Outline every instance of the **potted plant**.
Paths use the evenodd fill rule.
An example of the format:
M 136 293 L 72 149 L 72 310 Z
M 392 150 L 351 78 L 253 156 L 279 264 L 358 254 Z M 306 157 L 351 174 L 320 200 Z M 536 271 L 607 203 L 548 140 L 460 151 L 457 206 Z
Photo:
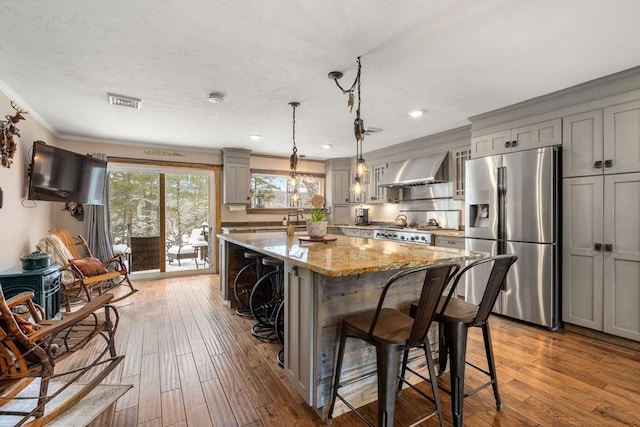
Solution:
M 327 234 L 327 229 L 326 212 L 324 208 L 314 208 L 311 212 L 311 217 L 307 221 L 307 232 L 310 238 L 322 238 Z

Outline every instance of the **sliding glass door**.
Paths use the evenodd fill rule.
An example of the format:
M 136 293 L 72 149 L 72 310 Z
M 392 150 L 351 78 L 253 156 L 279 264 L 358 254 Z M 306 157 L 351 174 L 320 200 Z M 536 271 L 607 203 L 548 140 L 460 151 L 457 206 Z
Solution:
M 214 247 L 210 242 L 210 226 L 213 222 L 213 179 L 214 175 L 211 171 L 168 167 L 151 167 L 143 165 L 109 163 L 109 211 L 112 241 L 126 251 L 130 272 L 165 272 L 210 269 Z

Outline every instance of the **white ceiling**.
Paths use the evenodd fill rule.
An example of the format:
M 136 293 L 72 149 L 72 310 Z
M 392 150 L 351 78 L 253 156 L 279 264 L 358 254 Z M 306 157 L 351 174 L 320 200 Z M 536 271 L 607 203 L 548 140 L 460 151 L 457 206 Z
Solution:
M 354 156 L 355 144 L 347 99 L 326 75 L 332 70 L 344 71 L 343 85 L 350 85 L 356 74 L 356 56 L 362 56 L 362 116 L 366 126 L 384 130 L 364 139 L 365 152 L 469 124 L 468 117 L 640 65 L 640 0 L 473 1 L 365 0 L 246 0 L 224 1 L 184 0 L 0 0 L 0 84 L 62 137 L 89 140 L 126 141 L 137 145 L 200 149 L 247 148 L 257 152 L 287 156 L 291 153 L 292 123 L 290 100 L 302 103 L 296 111 L 296 140 L 300 153 L 314 159 Z M 144 99 L 140 111 L 109 105 L 107 101 L 107 92 Z M 220 91 L 227 97 L 223 104 L 208 103 L 209 92 Z M 421 119 L 411 119 L 406 112 L 416 109 L 428 110 Z M 249 140 L 251 134 L 263 135 L 259 142 Z M 334 145 L 330 151 L 319 147 L 325 142 Z

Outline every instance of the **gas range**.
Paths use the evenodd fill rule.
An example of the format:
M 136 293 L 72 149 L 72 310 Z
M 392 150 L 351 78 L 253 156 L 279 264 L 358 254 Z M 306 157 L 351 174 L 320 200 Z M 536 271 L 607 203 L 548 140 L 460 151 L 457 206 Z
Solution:
M 430 232 L 421 229 L 413 228 L 380 228 L 372 230 L 374 239 L 418 244 L 427 245 L 431 245 L 432 240 Z

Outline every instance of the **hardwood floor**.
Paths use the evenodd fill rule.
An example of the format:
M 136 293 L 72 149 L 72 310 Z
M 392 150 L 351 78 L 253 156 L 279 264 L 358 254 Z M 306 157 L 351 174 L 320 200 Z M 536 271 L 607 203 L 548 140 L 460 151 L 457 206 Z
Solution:
M 216 274 L 135 283 L 140 292 L 118 303 L 121 321 L 117 336 L 118 351 L 127 357 L 105 382 L 112 384 L 134 384 L 133 388 L 117 402 L 113 426 L 319 426 L 324 424 L 292 388 L 274 361 L 279 345 L 262 342 L 250 335 L 251 321 L 237 317 L 221 303 Z M 464 401 L 464 426 L 623 426 L 640 424 L 640 353 L 570 332 L 553 332 L 500 318 L 491 318 L 491 324 L 503 409 L 497 412 L 490 387 Z M 396 425 L 408 425 L 429 411 L 430 405 L 410 390 L 404 392 L 396 404 Z M 484 353 L 480 331 L 473 328 L 469 340 L 468 359 L 482 366 Z M 361 422 L 351 413 L 333 419 L 332 426 L 361 426 Z M 451 425 L 449 396 L 441 391 L 446 424 Z M 375 403 L 362 409 L 370 420 L 376 421 Z M 469 385 L 479 378 L 468 370 Z M 437 419 L 429 419 L 424 425 L 437 426 Z M 440 380 L 446 383 L 446 374 Z

